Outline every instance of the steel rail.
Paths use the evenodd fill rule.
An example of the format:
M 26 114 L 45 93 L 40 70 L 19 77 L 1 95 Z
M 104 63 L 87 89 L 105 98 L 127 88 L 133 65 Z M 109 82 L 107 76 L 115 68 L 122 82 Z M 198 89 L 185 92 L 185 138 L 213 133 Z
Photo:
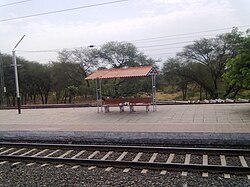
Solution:
M 171 163 L 145 162 L 120 161 L 107 160 L 87 159 L 75 159 L 67 158 L 47 157 L 43 157 L 21 156 L 4 156 L 0 155 L 0 160 L 28 162 L 47 163 L 59 163 L 66 164 L 89 165 L 93 165 L 101 167 L 118 167 L 125 168 L 146 169 L 169 170 L 193 171 L 219 172 L 234 173 L 250 173 L 250 168 L 248 167 L 229 166 L 211 165 L 188 164 Z
M 15 147 L 21 147 L 50 148 L 71 149 L 87 149 L 96 150 L 94 149 L 101 150 L 115 150 L 119 151 L 128 150 L 132 152 L 135 151 L 156 152 L 175 152 L 196 153 L 205 153 L 210 154 L 208 153 L 223 154 L 237 155 L 241 154 L 245 155 L 246 154 L 250 154 L 250 149 L 230 149 L 210 148 L 197 148 L 177 147 L 166 147 L 136 146 L 127 146 L 107 145 L 89 145 L 69 144 L 54 144 L 34 143 L 16 143 L 4 142 L 0 142 L 0 146 Z

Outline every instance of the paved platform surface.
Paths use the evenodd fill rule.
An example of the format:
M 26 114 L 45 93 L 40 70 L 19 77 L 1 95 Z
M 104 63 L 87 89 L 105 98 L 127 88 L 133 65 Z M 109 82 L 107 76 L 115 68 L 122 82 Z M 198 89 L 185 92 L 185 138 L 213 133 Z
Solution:
M 125 108 L 125 113 L 119 113 L 118 108 L 112 108 L 110 113 L 97 112 L 96 107 L 76 108 L 38 109 L 28 109 L 22 110 L 22 114 L 17 114 L 17 110 L 0 110 L 0 137 L 8 137 L 41 136 L 48 138 L 57 136 L 59 139 L 64 137 L 82 137 L 91 136 L 97 138 L 122 138 L 125 134 L 128 139 L 140 136 L 145 139 L 145 137 L 159 139 L 164 139 L 164 137 L 169 139 L 173 138 L 180 139 L 186 137 L 186 138 L 203 137 L 208 139 L 217 134 L 214 139 L 218 139 L 221 134 L 226 135 L 220 139 L 226 139 L 232 137 L 236 140 L 243 137 L 244 140 L 250 140 L 250 102 L 243 104 L 213 104 L 207 105 L 203 104 L 191 105 L 165 105 L 157 106 L 157 112 L 145 112 L 145 107 L 136 107 L 134 113 L 129 113 L 129 109 Z

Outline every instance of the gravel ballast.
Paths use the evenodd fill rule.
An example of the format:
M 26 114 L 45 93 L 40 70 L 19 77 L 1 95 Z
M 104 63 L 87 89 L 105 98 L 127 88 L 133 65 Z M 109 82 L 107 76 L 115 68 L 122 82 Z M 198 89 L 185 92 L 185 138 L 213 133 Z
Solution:
M 223 174 L 209 174 L 208 178 L 201 177 L 201 172 L 188 172 L 188 177 L 181 176 L 181 172 L 169 172 L 165 175 L 160 175 L 160 171 L 149 170 L 146 174 L 141 174 L 141 170 L 136 170 L 132 169 L 127 173 L 123 173 L 123 169 L 116 168 L 111 170 L 110 172 L 105 171 L 105 168 L 100 168 L 98 167 L 92 170 L 88 170 L 88 167 L 81 166 L 76 169 L 71 169 L 72 166 L 66 165 L 60 168 L 56 168 L 55 166 L 51 165 L 42 168 L 39 164 L 37 164 L 27 167 L 25 163 L 23 163 L 13 167 L 10 162 L 0 167 L 0 186 L 37 186 L 101 186 L 172 186 L 177 186 L 184 187 L 191 186 L 221 186 L 228 186 L 241 187 L 250 186 L 250 180 L 248 180 L 246 175 L 231 175 L 230 179 L 223 178 Z

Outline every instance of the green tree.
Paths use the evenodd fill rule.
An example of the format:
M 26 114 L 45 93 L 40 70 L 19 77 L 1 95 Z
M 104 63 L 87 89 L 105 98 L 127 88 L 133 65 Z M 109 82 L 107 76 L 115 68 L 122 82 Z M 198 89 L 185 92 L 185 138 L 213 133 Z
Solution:
M 24 60 L 19 60 L 20 67 L 19 69 L 20 91 L 22 95 L 22 100 L 25 105 L 26 103 L 27 97 L 33 98 L 33 102 L 35 105 L 36 101 L 36 96 L 39 95 L 43 104 L 47 104 L 48 102 L 48 98 L 51 87 L 51 80 L 52 82 L 50 67 L 47 65 L 40 64 L 36 62 L 30 62 L 23 59 Z
M 125 42 L 117 42 L 111 41 L 113 42 L 109 42 L 101 46 L 101 48 L 99 51 L 98 56 L 99 54 L 99 59 L 104 63 L 108 65 L 111 65 L 111 67 L 116 68 L 128 67 L 135 66 L 136 64 L 135 59 L 137 55 L 137 51 L 138 52 L 136 48 L 133 44 Z
M 73 77 L 70 72 L 71 66 L 72 64 L 69 62 L 59 63 L 61 62 L 54 62 L 51 64 L 52 78 L 52 89 L 55 93 L 56 99 L 56 103 L 59 103 L 66 102 L 67 94 L 67 87 L 71 85 L 75 85 L 75 81 L 70 78 Z
M 54 69 L 55 69 L 54 73 L 55 77 L 54 82 L 54 87 L 56 92 L 57 104 L 59 101 L 59 99 L 62 95 L 66 103 L 66 88 L 69 86 L 75 86 L 78 88 L 79 94 L 84 95 L 87 99 L 87 95 L 91 93 L 90 85 L 89 81 L 84 79 L 86 77 L 95 69 L 99 68 L 99 64 L 97 56 L 97 49 L 83 48 L 76 48 L 78 49 L 70 50 L 64 50 L 58 53 L 58 64 L 54 63 Z
M 250 36 L 248 36 L 244 41 L 242 45 L 239 49 L 236 57 L 233 58 L 228 60 L 226 66 L 226 71 L 224 75 L 224 77 L 229 84 L 231 85 L 235 85 L 241 88 L 248 89 L 250 89 Z
M 220 90 L 219 83 L 221 82 L 223 73 L 224 73 L 226 61 L 231 58 L 235 56 L 238 48 L 242 42 L 243 38 L 243 33 L 239 32 L 236 27 L 231 33 L 222 34 L 217 36 L 216 38 L 212 38 L 208 39 L 204 38 L 196 41 L 192 44 L 184 47 L 183 51 L 177 55 L 183 59 L 181 60 L 193 63 L 199 63 L 207 67 L 208 73 L 210 74 L 213 84 L 213 88 L 209 91 L 212 98 L 218 98 L 219 94 L 219 88 Z
M 177 91 L 180 90 L 182 91 L 182 100 L 186 100 L 187 99 L 187 95 L 188 85 L 190 82 L 190 80 L 186 73 L 185 74 L 186 64 L 182 63 L 181 62 L 179 59 L 175 58 L 170 58 L 163 64 L 162 73 L 163 71 L 164 80 L 167 81 L 168 85 L 173 85 L 171 86 L 176 87 Z
M 73 85 L 72 86 L 68 86 L 66 89 L 67 94 L 69 97 L 69 103 L 74 103 L 75 97 L 77 94 L 79 90 L 78 87 L 77 87 Z
M 41 81 L 38 84 L 37 82 L 38 91 L 41 97 L 42 101 L 43 104 L 47 104 L 48 103 L 48 99 L 49 93 L 51 89 L 52 83 L 51 85 L 52 80 L 50 68 L 50 67 L 45 65 L 43 66 L 42 66 L 38 73 L 39 77 L 39 78 L 36 79 Z
M 22 95 L 21 97 L 22 101 L 22 104 L 27 104 L 28 99 L 32 100 L 34 104 L 36 104 L 37 98 L 38 93 L 39 95 L 38 89 L 39 79 L 38 81 L 39 76 L 37 74 L 42 65 L 39 64 L 34 62 L 24 62 L 20 68 L 19 69 L 19 77 L 20 91 Z
M 135 45 L 131 43 L 125 42 L 119 42 L 111 41 L 101 46 L 100 50 L 96 51 L 96 57 L 98 57 L 100 62 L 105 65 L 110 66 L 113 68 L 133 67 L 140 66 L 151 65 L 155 65 L 155 61 L 153 59 L 149 58 L 145 55 L 143 53 L 139 52 Z
M 7 54 L 1 54 L 1 60 L 3 64 L 2 64 L 4 69 L 3 74 L 5 83 L 6 91 L 5 95 L 6 99 L 6 103 L 7 105 L 11 105 L 15 106 L 16 103 L 15 102 L 16 91 L 15 88 L 15 80 L 13 66 L 11 65 L 12 63 L 12 56 Z
M 17 57 L 18 71 L 19 83 L 19 87 L 21 98 L 22 104 L 26 104 L 28 100 L 33 100 L 34 104 L 36 101 L 37 96 L 40 96 L 41 98 L 42 103 L 47 103 L 48 101 L 48 95 L 50 91 L 51 80 L 49 68 L 45 65 L 40 64 L 35 62 L 31 62 L 19 57 Z M 7 104 L 10 105 L 16 105 L 15 101 L 16 91 L 15 83 L 14 70 L 12 64 L 12 57 L 11 55 L 3 54 L 1 59 L 3 63 L 4 69 L 4 76 L 6 88 L 6 95 Z

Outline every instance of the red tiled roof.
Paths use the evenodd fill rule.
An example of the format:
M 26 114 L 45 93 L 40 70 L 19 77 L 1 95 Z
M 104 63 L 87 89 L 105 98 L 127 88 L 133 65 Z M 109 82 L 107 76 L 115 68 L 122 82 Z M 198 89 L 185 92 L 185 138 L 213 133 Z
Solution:
M 152 71 L 155 72 L 155 68 L 152 66 L 139 66 L 141 67 L 125 68 L 117 68 L 113 69 L 97 70 L 97 71 L 86 78 L 84 79 L 89 80 L 100 79 L 117 78 L 133 77 L 148 76 Z

